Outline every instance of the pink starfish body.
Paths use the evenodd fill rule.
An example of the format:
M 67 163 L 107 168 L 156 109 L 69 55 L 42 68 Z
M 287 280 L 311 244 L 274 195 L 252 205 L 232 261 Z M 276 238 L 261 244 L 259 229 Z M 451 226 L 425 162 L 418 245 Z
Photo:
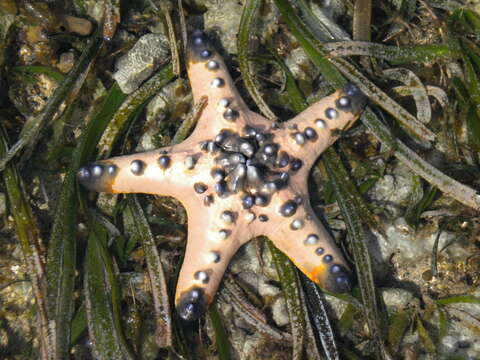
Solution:
M 188 238 L 185 256 L 178 280 L 175 300 L 178 313 L 184 320 L 193 320 L 202 314 L 213 299 L 230 259 L 242 245 L 256 236 L 265 235 L 283 252 L 312 280 L 327 289 L 336 292 L 349 291 L 351 280 L 350 270 L 344 258 L 332 239 L 315 215 L 309 202 L 307 179 L 310 168 L 319 155 L 336 140 L 339 131 L 347 128 L 357 119 L 365 104 L 366 98 L 355 86 L 351 84 L 314 104 L 291 120 L 281 123 L 274 123 L 249 110 L 237 91 L 221 57 L 212 47 L 204 32 L 197 31 L 190 38 L 188 48 L 188 72 L 195 102 L 207 95 L 208 101 L 192 134 L 180 144 L 138 154 L 111 158 L 84 166 L 79 171 L 79 181 L 90 190 L 119 193 L 144 193 L 176 197 L 185 206 L 188 216 Z

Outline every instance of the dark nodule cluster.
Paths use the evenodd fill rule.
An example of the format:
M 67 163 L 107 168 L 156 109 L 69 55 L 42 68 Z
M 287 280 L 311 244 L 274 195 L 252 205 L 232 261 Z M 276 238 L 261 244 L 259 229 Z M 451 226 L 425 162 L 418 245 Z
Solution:
M 208 304 L 205 294 L 203 289 L 199 287 L 195 287 L 186 292 L 182 294 L 176 306 L 177 312 L 182 319 L 186 321 L 193 321 L 199 318 L 206 311 Z
M 350 291 L 351 275 L 349 271 L 345 269 L 342 265 L 336 264 L 334 257 L 330 254 L 325 254 L 325 250 L 323 247 L 319 246 L 321 241 L 317 234 L 311 233 L 306 237 L 304 241 L 304 245 L 309 246 L 315 247 L 315 254 L 322 258 L 323 263 L 329 266 L 329 276 L 327 276 L 327 283 L 324 287 L 330 290 L 341 293 Z
M 291 157 L 280 148 L 279 144 L 274 142 L 274 135 L 270 133 L 261 133 L 257 129 L 247 126 L 241 135 L 233 131 L 224 129 L 212 140 L 200 143 L 200 150 L 214 155 L 215 166 L 211 170 L 211 176 L 215 183 L 214 190 L 219 197 L 224 198 L 234 194 L 242 193 L 242 207 L 248 209 L 255 205 L 263 207 L 268 205 L 272 195 L 287 186 L 291 174 L 299 170 L 303 165 L 301 160 Z M 284 212 L 293 214 L 295 209 L 290 205 Z
M 350 272 L 341 265 L 337 264 L 332 264 L 329 268 L 329 275 L 331 275 L 327 277 L 327 283 L 325 287 L 334 291 L 338 293 L 345 293 L 351 291 L 351 283 L 352 281 Z M 334 261 L 331 255 L 326 255 L 322 261 L 326 262 L 326 260 Z
M 349 111 L 355 114 L 359 114 L 364 108 L 366 104 L 368 99 L 358 87 L 352 83 L 348 83 L 343 89 L 345 95 L 336 100 L 336 104 L 335 104 L 337 108 L 343 111 Z
M 109 191 L 110 184 L 112 183 L 116 175 L 118 170 L 117 166 L 113 164 L 103 163 L 98 162 L 86 165 L 80 168 L 77 174 L 78 179 L 81 184 L 91 190 L 98 191 Z
M 188 54 L 190 58 L 189 60 L 195 62 L 206 61 L 212 57 L 215 51 L 212 46 L 206 33 L 202 31 L 198 30 L 193 32 L 189 39 L 188 44 Z M 218 63 L 206 64 L 212 70 L 216 70 L 218 67 Z

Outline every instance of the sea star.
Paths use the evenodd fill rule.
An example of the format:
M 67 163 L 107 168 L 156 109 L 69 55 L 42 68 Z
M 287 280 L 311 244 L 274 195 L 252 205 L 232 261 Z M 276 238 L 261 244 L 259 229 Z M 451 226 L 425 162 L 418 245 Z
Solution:
M 226 268 L 239 247 L 254 237 L 265 235 L 282 251 L 312 280 L 323 287 L 334 292 L 344 292 L 350 289 L 351 275 L 348 265 L 328 233 L 317 218 L 309 202 L 307 179 L 310 168 L 321 153 L 336 140 L 340 131 L 349 127 L 358 117 L 365 105 L 366 98 L 352 83 L 319 101 L 289 121 L 274 123 L 249 110 L 236 89 L 221 57 L 213 48 L 206 34 L 197 30 L 190 36 L 187 48 L 189 77 L 195 102 L 207 95 L 208 101 L 192 134 L 182 143 L 138 154 L 116 157 L 86 165 L 79 170 L 78 178 L 83 185 L 94 191 L 120 193 L 144 193 L 176 197 L 185 206 L 188 216 L 188 238 L 185 256 L 178 280 L 175 299 L 177 313 L 185 320 L 196 320 L 206 309 L 213 299 Z

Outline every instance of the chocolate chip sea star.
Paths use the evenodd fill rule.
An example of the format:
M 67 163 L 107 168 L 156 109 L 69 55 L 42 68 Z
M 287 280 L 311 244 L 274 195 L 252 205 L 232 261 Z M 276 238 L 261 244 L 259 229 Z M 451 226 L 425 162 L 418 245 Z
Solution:
M 79 170 L 78 178 L 83 185 L 94 191 L 118 193 L 144 193 L 176 197 L 185 207 L 188 215 L 188 238 L 185 256 L 177 284 L 175 300 L 177 312 L 185 320 L 196 320 L 206 309 L 213 299 L 230 259 L 243 244 L 260 235 L 265 235 L 283 252 L 314 282 L 333 292 L 344 292 L 350 290 L 351 274 L 347 263 L 331 237 L 317 218 L 310 205 L 307 187 L 307 179 L 310 168 L 321 153 L 336 140 L 338 132 L 347 128 L 359 117 L 367 99 L 352 83 L 314 104 L 292 119 L 281 123 L 273 123 L 260 115 L 249 110 L 235 87 L 222 58 L 213 48 L 205 33 L 196 30 L 188 41 L 188 73 L 195 102 L 206 96 L 208 101 L 192 134 L 182 143 L 142 153 L 112 158 L 86 165 Z

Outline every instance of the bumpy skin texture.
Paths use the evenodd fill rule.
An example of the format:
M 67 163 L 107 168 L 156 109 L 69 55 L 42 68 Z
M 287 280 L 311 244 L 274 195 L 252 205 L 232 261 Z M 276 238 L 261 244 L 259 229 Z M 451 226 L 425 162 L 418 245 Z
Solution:
M 143 153 L 113 158 L 84 166 L 79 172 L 79 181 L 90 190 L 119 193 L 143 193 L 173 196 L 181 201 L 188 213 L 188 238 L 185 257 L 179 276 L 176 292 L 176 308 L 181 318 L 194 321 L 204 312 L 213 299 L 229 261 L 241 245 L 258 235 L 266 235 L 282 251 L 314 282 L 333 292 L 349 292 L 352 275 L 343 256 L 312 210 L 307 189 L 307 179 L 310 168 L 318 156 L 335 141 L 340 131 L 349 127 L 363 110 L 366 98 L 352 83 L 314 104 L 291 120 L 276 124 L 249 110 L 237 91 L 221 57 L 212 47 L 204 32 L 197 31 L 190 37 L 188 47 L 188 72 L 195 102 L 207 95 L 208 101 L 191 136 L 180 144 Z

